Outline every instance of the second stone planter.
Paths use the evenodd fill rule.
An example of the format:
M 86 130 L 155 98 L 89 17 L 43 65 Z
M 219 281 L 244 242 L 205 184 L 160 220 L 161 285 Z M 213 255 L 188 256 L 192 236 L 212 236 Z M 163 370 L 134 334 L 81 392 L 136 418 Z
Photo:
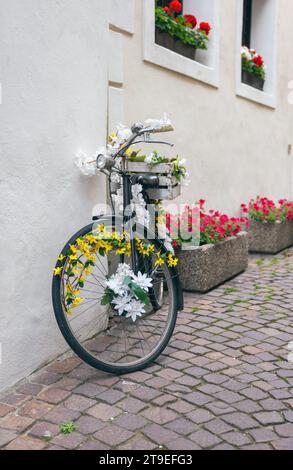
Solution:
M 248 233 L 242 232 L 226 241 L 213 245 L 205 245 L 188 251 L 180 250 L 176 250 L 176 255 L 179 260 L 178 269 L 182 286 L 185 291 L 205 293 L 246 270 L 248 263 Z
M 251 252 L 267 254 L 275 254 L 293 245 L 293 221 L 275 222 L 260 222 L 251 220 L 250 224 L 249 239 L 249 251 Z

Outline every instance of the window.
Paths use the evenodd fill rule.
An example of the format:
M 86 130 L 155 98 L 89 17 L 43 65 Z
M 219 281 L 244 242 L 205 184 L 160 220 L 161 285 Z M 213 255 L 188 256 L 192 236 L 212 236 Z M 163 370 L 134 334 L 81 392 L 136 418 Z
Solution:
M 277 76 L 276 72 L 277 60 L 277 40 L 278 18 L 278 8 L 279 0 L 240 0 L 237 3 L 237 36 L 236 59 L 236 91 L 237 95 L 273 108 L 276 108 L 276 86 Z M 255 84 L 249 84 L 243 81 L 241 50 L 242 45 L 255 50 L 263 57 L 266 68 L 265 73 L 265 80 L 263 90 L 255 88 Z
M 173 46 L 166 47 L 158 44 L 154 18 L 154 9 L 156 4 L 163 6 L 164 0 L 144 0 L 143 5 L 143 14 L 144 18 L 143 25 L 144 30 L 143 41 L 144 60 L 209 84 L 218 88 L 219 80 L 219 0 L 184 0 L 182 15 L 189 14 L 193 15 L 197 18 L 198 22 L 207 22 L 212 26 L 212 30 L 209 36 L 208 46 L 208 50 L 201 50 L 197 48 L 193 55 L 192 59 L 186 55 L 182 51 L 175 53 Z
M 251 33 L 252 13 L 252 6 L 253 0 L 244 0 L 243 13 L 243 25 L 242 40 L 242 44 L 243 46 L 247 46 L 249 49 L 251 46 Z

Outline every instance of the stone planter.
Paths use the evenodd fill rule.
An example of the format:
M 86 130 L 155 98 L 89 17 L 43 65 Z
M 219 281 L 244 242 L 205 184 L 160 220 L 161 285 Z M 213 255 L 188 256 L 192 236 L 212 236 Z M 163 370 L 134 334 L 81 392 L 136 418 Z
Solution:
M 243 232 L 228 240 L 214 245 L 208 245 L 197 247 L 193 250 L 183 251 L 185 250 L 177 250 L 176 254 L 179 259 L 178 269 L 182 286 L 185 291 L 205 293 L 246 270 L 248 263 L 248 234 Z
M 253 87 L 262 91 L 263 91 L 265 80 L 260 77 L 256 75 L 251 73 L 244 70 L 242 70 L 242 82 Z
M 250 225 L 249 238 L 249 251 L 251 252 L 267 254 L 275 254 L 293 245 L 293 221 L 287 221 L 279 223 L 258 222 L 252 220 Z

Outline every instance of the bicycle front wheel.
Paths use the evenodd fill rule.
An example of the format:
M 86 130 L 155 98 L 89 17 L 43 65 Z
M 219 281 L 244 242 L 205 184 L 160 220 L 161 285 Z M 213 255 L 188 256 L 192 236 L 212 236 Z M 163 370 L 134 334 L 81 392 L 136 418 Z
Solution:
M 131 255 L 129 248 L 117 241 L 121 235 L 117 234 L 117 222 L 114 227 L 112 216 L 99 221 L 99 225 L 107 236 L 99 236 L 99 243 L 96 242 L 97 227 L 94 223 L 84 228 L 72 237 L 63 249 L 56 266 L 52 287 L 53 308 L 59 327 L 67 343 L 81 359 L 96 369 L 115 374 L 123 374 L 140 370 L 154 362 L 166 347 L 172 335 L 176 322 L 178 303 L 177 275 L 176 270 L 168 265 L 167 251 L 159 240 L 148 241 L 141 233 L 136 241 L 145 256 L 139 255 L 137 259 L 136 273 L 145 277 L 152 284 L 148 290 L 148 303 L 142 311 L 138 302 L 138 311 L 129 315 L 119 314 L 112 303 L 107 301 L 107 284 L 122 264 L 132 270 Z M 162 264 L 162 258 L 167 261 Z

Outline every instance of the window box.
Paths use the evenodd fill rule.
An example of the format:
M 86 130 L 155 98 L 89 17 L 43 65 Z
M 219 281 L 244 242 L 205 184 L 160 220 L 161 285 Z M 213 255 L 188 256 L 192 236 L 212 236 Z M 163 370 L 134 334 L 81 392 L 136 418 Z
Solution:
M 276 254 L 285 249 L 293 245 L 293 221 L 275 222 L 262 222 L 251 220 L 249 235 L 249 251 L 251 252 L 267 254 Z
M 248 233 L 241 232 L 237 235 L 232 237 L 225 241 L 212 245 L 212 244 L 200 246 L 192 250 L 176 250 L 176 255 L 179 259 L 178 270 L 182 286 L 185 291 L 205 293 L 243 272 L 247 269 L 248 263 Z
M 160 31 L 157 27 L 155 30 L 155 43 L 165 48 L 170 50 L 174 50 L 174 37 L 169 34 L 166 32 Z
M 178 53 L 179 54 L 192 60 L 195 60 L 196 56 L 196 50 L 197 50 L 194 46 L 187 44 L 185 44 L 180 40 L 176 38 L 174 38 L 174 52 Z
M 261 78 L 261 77 L 244 70 L 242 70 L 242 83 L 249 85 L 259 90 L 263 91 L 265 82 L 265 80 Z
M 197 49 L 193 46 L 188 44 L 184 44 L 181 40 L 172 36 L 166 32 L 163 32 L 156 28 L 155 33 L 155 43 L 174 52 L 195 61 L 196 55 L 196 51 Z

